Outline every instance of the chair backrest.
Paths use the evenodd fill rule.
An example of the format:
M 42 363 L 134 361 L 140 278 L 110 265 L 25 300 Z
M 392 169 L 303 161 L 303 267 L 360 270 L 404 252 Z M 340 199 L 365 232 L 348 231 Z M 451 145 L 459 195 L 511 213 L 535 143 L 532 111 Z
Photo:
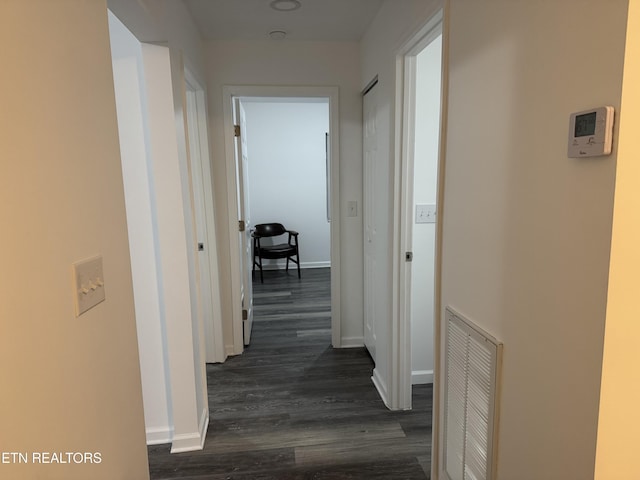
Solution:
M 259 224 L 255 225 L 254 230 L 256 234 L 262 237 L 269 237 L 278 236 L 286 233 L 286 229 L 282 224 L 278 223 L 268 223 L 264 224 Z

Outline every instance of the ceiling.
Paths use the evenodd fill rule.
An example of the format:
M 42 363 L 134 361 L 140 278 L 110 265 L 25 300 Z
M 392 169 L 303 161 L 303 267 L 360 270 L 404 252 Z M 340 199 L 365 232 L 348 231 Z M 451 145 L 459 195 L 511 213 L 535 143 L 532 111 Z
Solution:
M 275 30 L 284 30 L 287 34 L 285 40 L 318 41 L 359 41 L 379 9 L 384 0 L 299 0 L 301 7 L 291 11 L 276 11 L 270 7 L 271 0 L 183 0 L 204 38 L 208 40 L 261 40 L 270 39 L 269 32 Z

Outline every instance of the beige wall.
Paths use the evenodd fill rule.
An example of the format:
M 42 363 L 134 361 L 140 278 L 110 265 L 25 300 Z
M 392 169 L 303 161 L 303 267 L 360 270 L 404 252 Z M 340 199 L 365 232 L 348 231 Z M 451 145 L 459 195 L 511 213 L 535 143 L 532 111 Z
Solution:
M 640 123 L 640 2 L 630 2 L 624 70 L 622 102 L 619 118 L 620 131 L 614 207 L 612 243 L 601 389 L 595 479 L 600 480 L 631 480 L 640 478 L 640 465 L 637 460 L 637 434 L 640 423 L 640 367 L 640 353 L 637 342 L 640 337 L 640 305 L 638 301 L 638 288 L 640 284 L 640 168 L 637 152 L 638 131 Z
M 510 0 L 450 0 L 448 114 L 443 214 L 442 307 L 450 305 L 505 343 L 498 441 L 498 480 L 581 480 L 593 477 L 614 191 L 617 148 L 609 158 L 571 159 L 566 156 L 569 113 L 604 104 L 620 108 L 627 1 L 514 2 Z
M 148 479 L 148 473 L 123 190 L 119 153 L 105 1 L 49 0 L 7 0 L 0 3 L 0 55 L 3 73 L 0 77 L 0 158 L 0 221 L 2 225 L 0 291 L 0 364 L 2 383 L 0 452 L 100 452 L 103 460 L 99 465 L 0 464 L 0 478 L 96 479 Z M 71 281 L 71 263 L 98 254 L 103 255 L 106 300 L 79 318 L 75 318 Z

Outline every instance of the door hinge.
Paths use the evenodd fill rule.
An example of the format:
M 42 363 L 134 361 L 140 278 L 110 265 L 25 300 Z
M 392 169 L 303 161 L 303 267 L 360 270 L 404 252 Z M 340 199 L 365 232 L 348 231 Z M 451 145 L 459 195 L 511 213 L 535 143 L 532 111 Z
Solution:
M 248 320 L 248 310 L 244 309 L 242 311 L 242 320 Z
M 413 259 L 413 252 L 406 252 L 405 255 L 405 259 L 407 262 L 411 262 Z
M 246 224 L 244 220 L 239 220 L 239 230 L 240 232 L 244 232 L 246 228 Z
M 241 129 L 240 125 L 234 125 L 234 136 L 236 137 L 240 137 L 241 135 Z

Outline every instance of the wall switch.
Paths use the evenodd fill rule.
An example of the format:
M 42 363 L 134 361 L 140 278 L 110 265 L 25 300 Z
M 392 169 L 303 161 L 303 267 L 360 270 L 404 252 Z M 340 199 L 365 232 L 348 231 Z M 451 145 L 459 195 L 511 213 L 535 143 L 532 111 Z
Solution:
M 432 204 L 422 204 L 416 205 L 415 216 L 415 224 L 426 223 L 435 223 L 436 219 L 436 205 Z
M 98 256 L 82 261 L 73 264 L 73 285 L 76 310 L 76 316 L 79 316 L 101 302 L 105 300 L 105 290 L 102 260 L 102 256 Z
M 348 201 L 347 204 L 348 209 L 347 216 L 350 217 L 356 217 L 358 216 L 357 209 L 357 201 Z

